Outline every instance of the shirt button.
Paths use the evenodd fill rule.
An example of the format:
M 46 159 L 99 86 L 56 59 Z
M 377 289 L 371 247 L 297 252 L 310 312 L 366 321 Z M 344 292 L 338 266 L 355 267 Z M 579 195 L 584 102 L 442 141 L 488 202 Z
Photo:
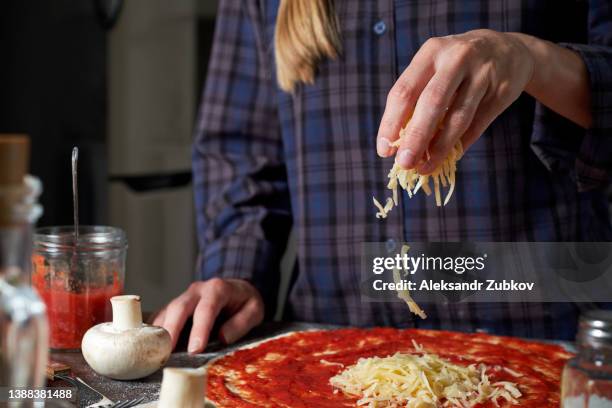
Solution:
M 379 21 L 374 25 L 373 30 L 377 35 L 381 35 L 385 33 L 387 28 L 385 22 L 381 20 L 382 21 Z

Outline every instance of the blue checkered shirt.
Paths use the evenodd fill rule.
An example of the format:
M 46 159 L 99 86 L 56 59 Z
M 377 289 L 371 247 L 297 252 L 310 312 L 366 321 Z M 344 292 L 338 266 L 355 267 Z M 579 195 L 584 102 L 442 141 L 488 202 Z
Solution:
M 293 96 L 281 91 L 275 83 L 273 37 L 278 0 L 221 0 L 213 49 L 195 133 L 193 167 L 200 254 L 198 265 L 201 278 L 219 277 L 248 279 L 261 291 L 269 310 L 273 309 L 279 282 L 279 264 L 292 226 L 296 229 L 298 254 L 285 312 L 286 319 L 361 326 L 385 325 L 471 331 L 478 330 L 529 337 L 570 338 L 575 334 L 576 317 L 583 305 L 553 303 L 423 305 L 430 317 L 424 321 L 410 314 L 402 302 L 363 303 L 359 292 L 361 242 L 445 241 L 610 241 L 612 236 L 606 191 L 612 166 L 612 7 L 609 1 L 474 0 L 470 1 L 421 0 L 335 0 L 341 30 L 343 54 L 337 60 L 320 62 L 315 84 L 300 86 Z M 371 196 L 386 197 L 386 177 L 394 159 L 380 159 L 376 154 L 375 139 L 389 89 L 422 44 L 428 39 L 480 28 L 522 32 L 558 43 L 577 51 L 586 62 L 591 82 L 593 128 L 585 131 L 524 94 L 499 116 L 459 163 L 456 192 L 447 207 L 437 208 L 432 198 L 420 194 L 412 199 L 402 196 L 400 206 L 385 220 L 375 219 Z

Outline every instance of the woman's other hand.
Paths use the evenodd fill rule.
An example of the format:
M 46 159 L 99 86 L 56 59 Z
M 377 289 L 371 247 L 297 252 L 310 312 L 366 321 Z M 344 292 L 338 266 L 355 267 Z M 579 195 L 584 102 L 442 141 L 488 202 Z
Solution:
M 421 48 L 389 92 L 385 109 L 377 137 L 377 151 L 380 156 L 388 157 L 397 152 L 397 161 L 404 169 L 415 168 L 422 174 L 429 174 L 438 167 L 458 141 L 462 141 L 464 149 L 468 148 L 486 129 L 496 117 L 518 98 L 533 77 L 534 71 L 534 58 L 524 43 L 511 34 L 482 29 L 458 35 L 429 39 Z M 399 130 L 406 125 L 406 118 L 410 118 L 406 135 L 397 151 L 388 145 L 399 138 Z M 428 150 L 430 159 L 424 159 Z
M 188 317 L 193 315 L 193 324 L 189 338 L 188 349 L 190 353 L 201 353 L 208 343 L 210 334 L 215 321 L 222 310 L 228 313 L 229 318 L 220 328 L 220 337 L 226 343 L 233 343 L 263 321 L 264 313 L 264 303 L 257 289 L 245 280 L 215 278 L 205 281 L 193 282 L 186 291 L 172 301 L 155 317 L 153 324 L 165 328 L 170 333 L 174 348 L 180 333 Z

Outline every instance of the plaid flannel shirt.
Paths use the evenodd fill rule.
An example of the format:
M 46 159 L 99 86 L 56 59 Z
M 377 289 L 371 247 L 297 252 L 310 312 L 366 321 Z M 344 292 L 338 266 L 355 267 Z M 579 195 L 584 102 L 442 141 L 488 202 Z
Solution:
M 249 279 L 261 292 L 272 310 L 279 282 L 279 263 L 292 225 L 296 228 L 298 257 L 284 317 L 291 319 L 362 326 L 383 325 L 489 331 L 523 336 L 569 338 L 574 335 L 578 306 L 570 304 L 493 304 L 423 305 L 431 317 L 423 321 L 409 313 L 403 303 L 364 303 L 359 294 L 361 242 L 438 241 L 609 241 L 612 235 L 605 191 L 612 166 L 612 7 L 608 1 L 473 0 L 469 1 L 423 0 L 339 0 L 335 2 L 342 35 L 342 56 L 336 60 L 320 62 L 315 84 L 299 86 L 293 96 L 281 91 L 275 83 L 273 37 L 278 0 L 221 0 L 214 44 L 194 142 L 193 167 L 200 254 L 199 271 L 202 278 L 219 277 Z M 573 48 L 584 58 L 591 80 L 593 127 L 586 132 L 525 94 L 500 115 L 458 164 L 456 192 L 447 207 L 437 208 L 432 198 L 420 194 L 411 199 L 402 195 L 400 206 L 385 220 L 375 219 L 371 196 L 386 197 L 386 177 L 394 159 L 381 159 L 376 155 L 375 138 L 389 89 L 422 44 L 430 37 L 459 33 L 479 28 L 528 33 Z

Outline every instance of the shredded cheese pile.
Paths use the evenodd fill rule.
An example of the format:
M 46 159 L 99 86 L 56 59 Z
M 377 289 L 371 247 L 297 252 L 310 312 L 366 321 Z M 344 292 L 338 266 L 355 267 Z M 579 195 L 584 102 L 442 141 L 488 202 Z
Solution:
M 389 181 L 387 188 L 392 191 L 392 198 L 387 198 L 386 202 L 384 206 L 375 198 L 373 198 L 374 203 L 378 210 L 376 214 L 376 218 L 386 218 L 393 207 L 398 205 L 399 199 L 398 186 L 405 190 L 410 198 L 422 189 L 429 196 L 432 192 L 430 185 L 430 180 L 433 180 L 433 190 L 437 206 L 447 205 L 453 193 L 455 186 L 456 165 L 463 155 L 463 148 L 461 142 L 457 142 L 442 164 L 429 175 L 420 175 L 416 169 L 402 169 L 396 160 L 388 175 Z M 405 137 L 406 127 L 400 131 L 400 138 L 390 145 L 394 147 L 399 147 L 403 138 Z M 441 187 L 449 189 L 443 201 L 442 200 Z
M 331 385 L 349 395 L 359 397 L 357 405 L 370 408 L 388 407 L 393 408 L 423 408 L 456 407 L 467 408 L 490 401 L 496 406 L 504 400 L 512 404 L 518 404 L 518 399 L 522 395 L 515 383 L 506 381 L 491 383 L 486 373 L 487 367 L 483 364 L 465 367 L 453 364 L 435 355 L 424 353 L 421 346 L 415 344 L 415 348 L 423 355 L 398 353 L 384 358 L 378 357 L 362 358 L 356 363 L 330 379 Z

